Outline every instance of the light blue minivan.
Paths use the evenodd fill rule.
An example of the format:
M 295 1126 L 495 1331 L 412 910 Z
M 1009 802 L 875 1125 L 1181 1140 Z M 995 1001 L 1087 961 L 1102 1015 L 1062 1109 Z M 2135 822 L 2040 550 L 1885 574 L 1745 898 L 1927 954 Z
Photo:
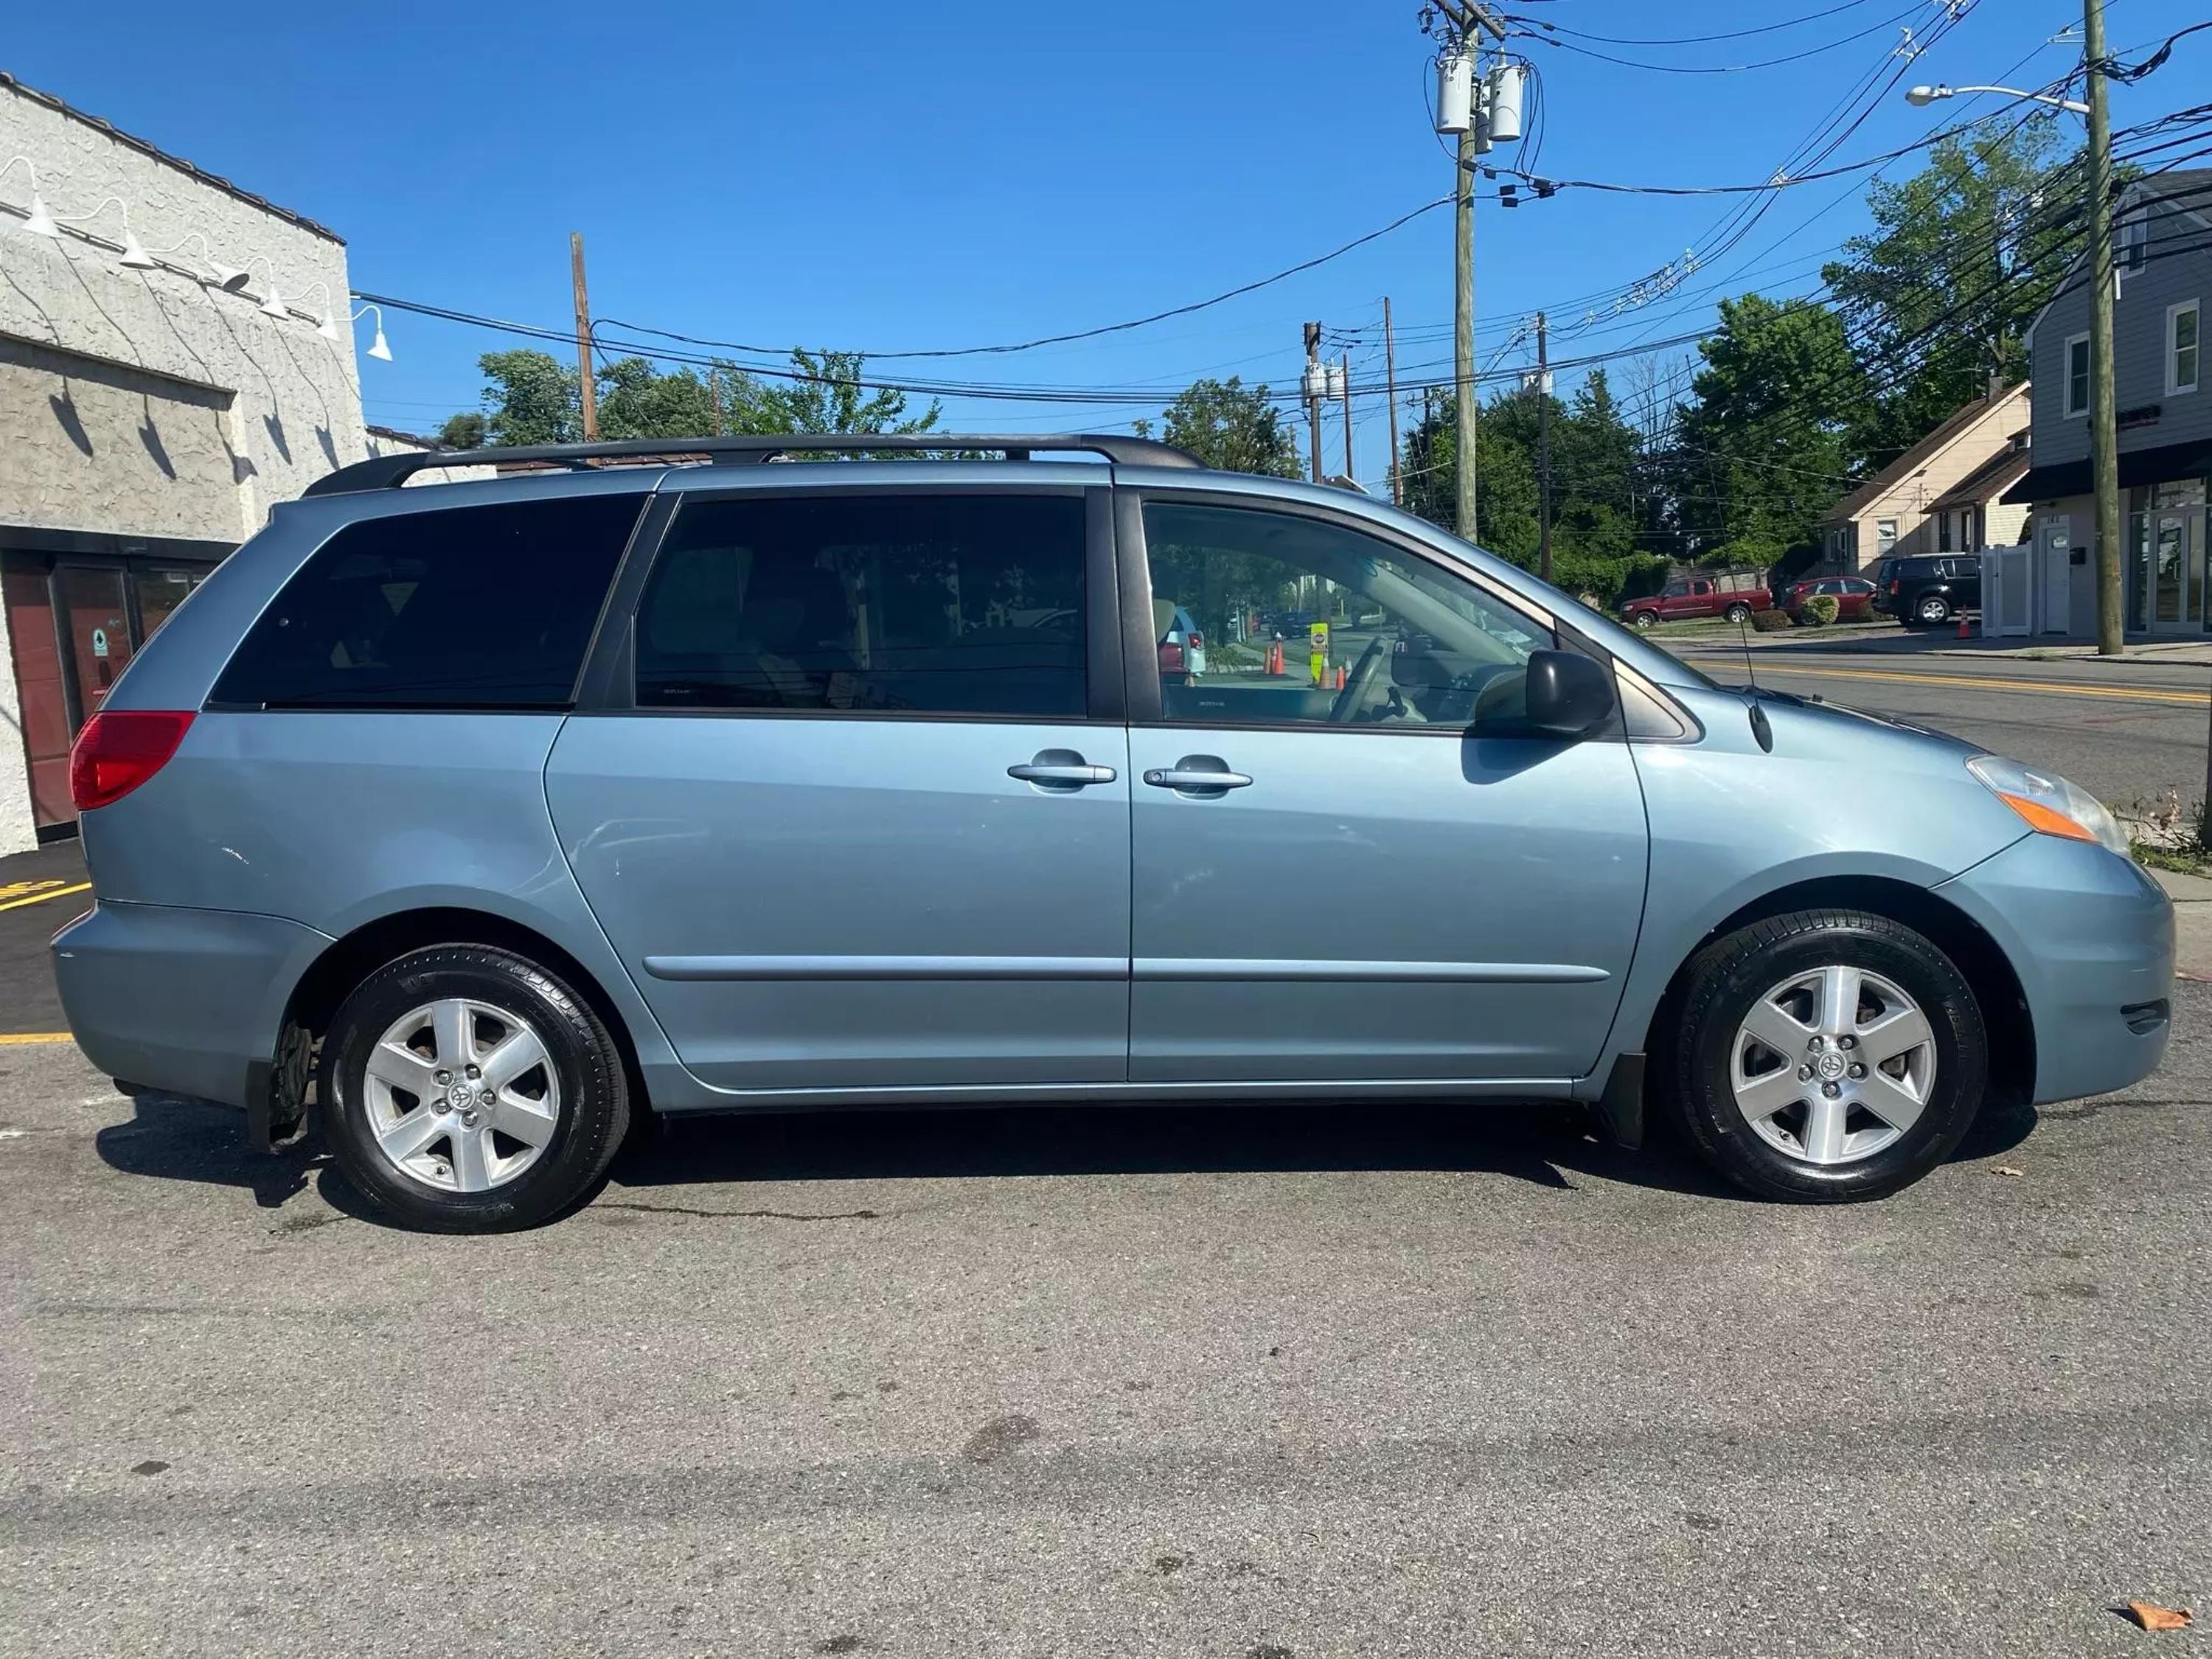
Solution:
M 854 439 L 712 439 L 371 459 L 326 477 L 221 566 L 134 660 L 76 744 L 71 775 L 99 902 L 53 942 L 62 999 L 83 1051 L 124 1085 L 240 1105 L 264 1146 L 315 1118 L 343 1173 L 387 1213 L 418 1226 L 483 1231 L 545 1220 L 593 1190 L 640 1106 L 670 1113 L 1177 1099 L 1571 1098 L 1628 1146 L 1658 1105 L 1728 1176 L 1776 1199 L 1872 1198 L 1913 1181 L 1951 1152 L 1984 1100 L 2051 1102 L 2129 1085 L 2157 1066 L 2169 1036 L 2173 918 L 2102 806 L 2063 781 L 1926 731 L 1789 696 L 1727 690 L 1502 561 L 1353 492 L 1204 470 L 1183 453 L 1132 437 L 867 438 L 868 459 L 787 465 Z M 542 469 L 493 481 L 401 487 L 419 467 L 502 461 Z M 1210 642 L 1203 675 L 1160 653 L 1163 606 Z

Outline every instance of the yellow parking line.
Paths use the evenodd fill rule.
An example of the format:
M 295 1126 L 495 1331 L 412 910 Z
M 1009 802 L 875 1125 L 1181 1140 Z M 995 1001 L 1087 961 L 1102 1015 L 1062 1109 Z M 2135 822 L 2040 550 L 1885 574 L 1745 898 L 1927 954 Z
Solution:
M 6 911 L 90 890 L 92 883 L 84 882 L 6 901 L 0 903 L 0 912 Z
M 2207 693 L 2144 688 L 2090 686 L 1974 676 L 1917 673 L 1883 670 L 1799 667 L 1760 663 L 1757 672 L 1815 678 L 1846 678 L 2002 691 L 2022 691 L 2067 696 L 2092 697 L 2206 707 Z
M 65 1031 L 58 1033 L 27 1033 L 0 1034 L 0 1044 L 15 1046 L 72 1042 L 74 1035 Z

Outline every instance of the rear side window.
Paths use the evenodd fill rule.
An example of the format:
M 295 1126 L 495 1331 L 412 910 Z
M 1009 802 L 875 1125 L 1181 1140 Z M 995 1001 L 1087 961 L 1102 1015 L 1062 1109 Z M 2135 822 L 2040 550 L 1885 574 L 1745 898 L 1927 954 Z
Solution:
M 576 496 L 398 514 L 365 520 L 338 532 L 303 565 L 246 635 L 212 692 L 216 703 L 277 708 L 535 708 L 568 706 L 611 576 L 645 499 L 635 495 Z
M 680 510 L 641 601 L 635 635 L 635 699 L 641 708 L 1080 718 L 1085 713 L 1085 514 L 1079 497 L 1012 495 L 761 497 L 690 501 Z

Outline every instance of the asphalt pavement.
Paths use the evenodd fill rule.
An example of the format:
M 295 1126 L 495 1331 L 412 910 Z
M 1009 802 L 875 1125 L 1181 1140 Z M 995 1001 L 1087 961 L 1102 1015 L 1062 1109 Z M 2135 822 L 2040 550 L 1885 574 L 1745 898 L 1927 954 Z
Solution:
M 9 1280 L 0 1386 L 0 1646 L 22 1654 L 1224 1655 L 2127 1654 L 2150 1642 L 2112 1610 L 2130 1598 L 2203 1609 L 2212 1591 L 2212 1368 L 2205 1363 L 2212 988 L 2185 984 L 2169 1066 L 2126 1095 L 1985 1124 L 1960 1158 L 1887 1202 L 1836 1210 L 1765 1206 L 1717 1188 L 1677 1152 L 1631 1158 L 1537 1109 L 1097 1109 L 690 1122 L 625 1155 L 595 1203 L 546 1230 L 487 1240 L 410 1236 L 374 1223 L 312 1148 L 270 1161 L 247 1154 L 234 1114 L 118 1097 L 65 1045 L 0 1048 L 0 1261 Z
M 2212 666 L 2149 659 L 2112 661 L 1957 654 L 1925 645 L 1909 650 L 1870 650 L 1849 639 L 1745 650 L 1729 635 L 1655 640 L 1717 680 L 1741 686 L 1748 674 L 1764 685 L 1905 718 L 2058 772 L 2116 807 L 2154 801 L 2170 788 L 2189 805 L 2206 795 L 2208 730 L 2212 730 Z

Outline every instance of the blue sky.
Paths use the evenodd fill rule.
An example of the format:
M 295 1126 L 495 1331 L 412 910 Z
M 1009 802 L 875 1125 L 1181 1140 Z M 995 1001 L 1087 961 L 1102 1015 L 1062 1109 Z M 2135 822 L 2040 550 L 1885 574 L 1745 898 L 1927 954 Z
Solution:
M 335 228 L 348 240 L 355 288 L 531 324 L 568 325 L 568 233 L 586 235 L 594 313 L 718 339 L 893 351 L 988 344 L 1096 326 L 1200 299 L 1328 250 L 1449 191 L 1452 168 L 1429 127 L 1430 54 L 1410 3 L 1360 8 L 1290 0 L 1268 8 L 1142 0 L 1110 6 L 540 5 L 505 14 L 441 8 L 191 9 L 123 4 L 18 7 L 0 68 Z M 1548 121 L 1537 171 L 1555 177 L 1685 185 L 1765 179 L 1858 82 L 1881 71 L 1906 13 L 1929 33 L 1943 4 L 1862 0 L 1790 28 L 1690 46 L 1524 45 L 1540 68 Z M 1018 431 L 1125 427 L 1200 373 L 1295 386 L 1306 318 L 1352 335 L 1355 385 L 1380 384 L 1380 298 L 1393 297 L 1404 380 L 1449 369 L 1450 211 L 1443 208 L 1326 266 L 1205 312 L 1095 341 L 1006 356 L 896 364 L 900 375 L 969 381 L 1161 389 L 1101 407 L 948 399 L 948 425 Z M 1525 362 L 1520 321 L 1538 306 L 1553 312 L 1556 358 L 1681 334 L 1705 322 L 1717 292 L 1803 290 L 1821 258 L 1866 223 L 1857 176 L 1787 190 L 1736 248 L 1659 300 L 1586 325 L 1589 296 L 1619 290 L 1708 240 L 1741 201 L 1565 192 L 1547 202 L 1480 210 L 1479 302 L 1484 362 Z M 477 400 L 477 354 L 514 343 L 471 327 L 397 313 L 387 320 L 395 362 L 361 362 L 368 420 L 420 430 Z M 2078 47 L 2043 42 L 2081 14 L 2068 0 L 1979 0 L 1903 76 L 1912 81 L 2042 82 L 2065 72 Z M 1839 1 L 1522 0 L 1519 12 L 1592 35 L 1694 37 L 1828 10 Z M 2116 126 L 2178 107 L 2206 82 L 2212 37 L 2197 37 L 2159 75 L 2115 94 Z M 1836 152 L 1840 162 L 1910 143 L 1966 103 L 1913 110 L 1893 91 Z M 2114 48 L 2154 42 L 2202 15 L 2198 0 L 2109 0 Z M 1383 399 L 1356 403 L 1358 476 L 1384 476 Z M 1606 62 L 1591 52 L 1686 68 L 1745 64 L 1833 43 L 1835 50 L 1731 74 L 1676 74 Z

